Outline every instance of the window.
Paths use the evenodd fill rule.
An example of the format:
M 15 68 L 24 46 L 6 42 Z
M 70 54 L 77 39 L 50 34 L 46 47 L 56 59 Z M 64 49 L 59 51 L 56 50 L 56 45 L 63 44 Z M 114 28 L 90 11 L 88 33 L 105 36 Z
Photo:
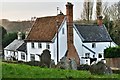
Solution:
M 64 28 L 62 28 L 62 34 L 64 34 Z
M 50 49 L 50 47 L 49 43 L 46 43 L 46 48 L 49 49 Z
M 31 48 L 35 48 L 33 41 L 31 44 Z
M 102 58 L 102 55 L 100 54 L 99 53 L 98 58 Z
M 38 43 L 38 48 L 42 48 L 42 44 L 40 43 Z
M 92 43 L 92 48 L 96 48 L 96 44 L 94 43 Z
M 30 54 L 31 61 L 35 61 L 35 55 L 34 54 Z
M 85 53 L 85 58 L 89 58 L 90 57 L 90 53 Z
M 25 54 L 23 53 L 21 53 L 21 59 L 25 60 Z

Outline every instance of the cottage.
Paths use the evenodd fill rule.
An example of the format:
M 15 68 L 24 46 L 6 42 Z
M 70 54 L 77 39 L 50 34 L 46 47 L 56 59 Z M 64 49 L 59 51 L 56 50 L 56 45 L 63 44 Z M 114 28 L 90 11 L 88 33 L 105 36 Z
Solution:
M 16 39 L 6 47 L 4 49 L 4 59 L 7 60 L 22 60 L 20 59 L 21 51 L 19 54 L 17 49 L 24 43 L 24 40 L 22 40 L 21 32 L 19 32 L 18 35 L 18 39 Z
M 97 62 L 104 59 L 104 49 L 105 49 L 109 47 L 115 47 L 116 45 L 112 40 L 109 34 L 108 33 L 106 28 L 105 25 L 102 24 L 102 20 L 101 18 L 103 17 L 99 17 L 98 20 L 98 25 L 88 25 L 74 24 L 74 30 L 73 28 L 74 38 L 74 44 L 80 58 L 80 63 L 82 64 L 86 64 L 90 65 L 93 61 L 97 61 Z

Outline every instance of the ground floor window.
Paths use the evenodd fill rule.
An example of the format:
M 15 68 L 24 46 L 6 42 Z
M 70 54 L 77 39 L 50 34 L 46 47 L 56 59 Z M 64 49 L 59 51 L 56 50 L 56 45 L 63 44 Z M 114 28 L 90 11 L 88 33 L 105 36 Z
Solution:
M 90 53 L 85 53 L 85 58 L 90 58 Z
M 34 54 L 30 54 L 31 61 L 35 61 L 35 55 Z
M 102 54 L 98 54 L 98 58 L 102 58 Z
M 23 53 L 21 53 L 21 59 L 25 60 L 25 54 Z

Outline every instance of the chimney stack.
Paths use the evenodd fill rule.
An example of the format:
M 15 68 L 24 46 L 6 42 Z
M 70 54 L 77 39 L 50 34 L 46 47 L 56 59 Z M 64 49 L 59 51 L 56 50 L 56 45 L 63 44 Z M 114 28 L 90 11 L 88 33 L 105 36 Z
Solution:
M 66 9 L 67 23 L 67 38 L 68 50 L 70 46 L 68 45 L 72 43 L 73 43 L 73 4 L 72 4 L 69 2 L 68 1 L 66 5 Z
M 20 32 L 18 32 L 17 36 L 18 34 L 18 40 L 22 40 L 22 33 Z
M 97 24 L 100 26 L 102 26 L 103 22 L 102 24 L 102 20 L 103 16 L 98 16 L 97 19 Z

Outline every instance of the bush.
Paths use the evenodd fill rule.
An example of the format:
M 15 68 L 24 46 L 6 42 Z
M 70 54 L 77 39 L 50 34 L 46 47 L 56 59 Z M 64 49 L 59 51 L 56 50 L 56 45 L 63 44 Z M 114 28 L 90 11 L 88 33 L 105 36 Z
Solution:
M 104 50 L 104 57 L 107 58 L 116 58 L 120 57 L 120 47 L 110 47 L 112 48 L 108 48 Z

